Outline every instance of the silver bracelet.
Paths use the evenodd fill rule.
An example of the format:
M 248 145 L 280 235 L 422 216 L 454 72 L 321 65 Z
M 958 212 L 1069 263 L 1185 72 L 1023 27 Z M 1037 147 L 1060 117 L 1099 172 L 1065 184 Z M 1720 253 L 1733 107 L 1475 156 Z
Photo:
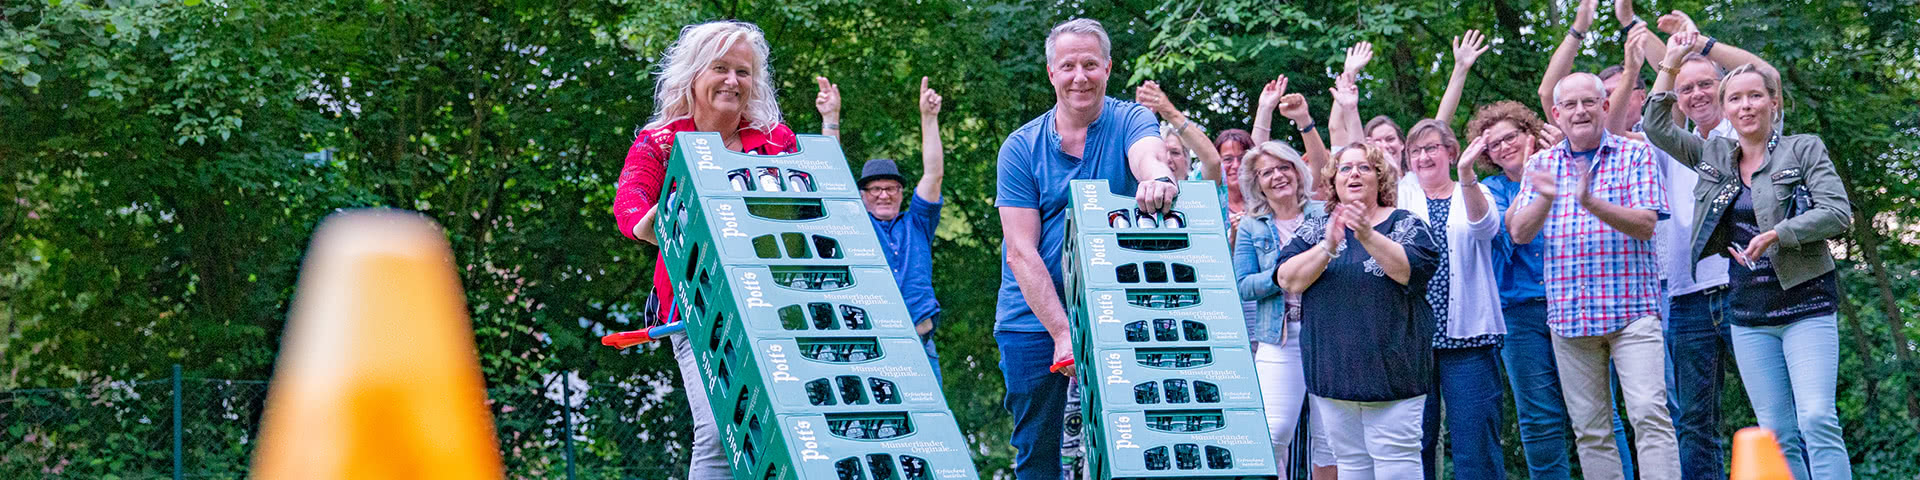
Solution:
M 823 123 L 823 130 L 839 130 L 840 125 L 837 123 Z

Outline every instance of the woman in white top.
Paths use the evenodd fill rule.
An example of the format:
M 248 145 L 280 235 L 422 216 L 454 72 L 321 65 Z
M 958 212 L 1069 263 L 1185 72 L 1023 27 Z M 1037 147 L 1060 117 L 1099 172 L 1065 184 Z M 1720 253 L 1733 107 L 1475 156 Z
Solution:
M 1428 285 L 1427 296 L 1436 326 L 1433 341 L 1437 395 L 1428 395 L 1428 438 L 1437 439 L 1439 404 L 1443 400 L 1454 468 L 1459 478 L 1505 478 L 1500 440 L 1502 385 L 1499 376 L 1499 349 L 1506 332 L 1492 260 L 1492 241 L 1501 229 L 1501 216 L 1492 211 L 1492 194 L 1479 183 L 1472 166 L 1488 142 L 1477 138 L 1463 155 L 1453 131 L 1440 121 L 1427 118 L 1408 130 L 1405 155 L 1419 188 L 1399 190 L 1399 205 L 1427 221 L 1440 248 L 1438 269 Z M 1460 179 L 1457 183 L 1451 176 L 1456 170 Z

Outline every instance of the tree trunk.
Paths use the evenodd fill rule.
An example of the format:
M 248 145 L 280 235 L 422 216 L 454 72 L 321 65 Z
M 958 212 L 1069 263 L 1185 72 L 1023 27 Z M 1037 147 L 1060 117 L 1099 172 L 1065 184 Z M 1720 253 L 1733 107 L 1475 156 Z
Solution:
M 1892 281 L 1878 250 L 1882 241 L 1877 230 L 1871 224 L 1870 216 L 1865 215 L 1855 215 L 1856 238 L 1861 244 L 1862 258 L 1872 269 L 1874 282 L 1882 304 L 1882 311 L 1888 323 L 1890 336 L 1894 343 L 1894 352 L 1900 363 L 1904 365 L 1911 361 L 1908 340 L 1905 335 L 1906 322 L 1891 287 Z
M 1853 297 L 1847 294 L 1846 288 L 1842 288 L 1839 305 L 1839 317 L 1844 330 L 1848 333 L 1854 348 L 1870 367 L 1863 372 L 1864 376 L 1859 383 L 1864 390 L 1866 397 L 1865 403 L 1866 407 L 1865 418 L 1870 419 L 1878 418 L 1878 385 L 1884 378 L 1884 372 L 1871 360 L 1876 356 L 1873 346 L 1866 333 L 1863 323 L 1859 317 L 1859 307 Z M 1857 241 L 1847 242 L 1856 251 L 1861 249 Z M 1847 275 L 1842 275 L 1842 285 L 1847 284 Z M 1850 258 L 1860 258 L 1857 254 Z
M 1883 315 L 1887 322 L 1895 358 L 1895 370 L 1911 370 L 1913 364 L 1905 331 L 1907 325 L 1891 286 L 1892 280 L 1877 249 L 1882 241 L 1877 230 L 1873 228 L 1869 212 L 1859 212 L 1854 218 L 1856 239 L 1861 243 L 1862 258 L 1872 269 L 1875 285 L 1881 301 Z M 1909 418 L 1920 418 L 1920 396 L 1908 395 L 1906 401 Z

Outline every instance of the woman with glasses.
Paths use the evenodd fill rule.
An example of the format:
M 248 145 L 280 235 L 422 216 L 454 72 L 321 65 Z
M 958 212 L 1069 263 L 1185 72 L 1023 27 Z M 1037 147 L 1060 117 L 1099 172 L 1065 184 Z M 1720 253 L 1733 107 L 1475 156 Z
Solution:
M 1410 212 L 1395 208 L 1397 168 L 1380 147 L 1356 142 L 1341 151 L 1316 187 L 1330 191 L 1327 217 L 1306 219 L 1279 253 L 1272 278 L 1282 291 L 1301 293 L 1301 352 L 1306 386 L 1319 424 L 1325 427 L 1342 479 L 1422 477 L 1421 445 L 1424 398 L 1431 384 L 1433 323 L 1424 292 L 1437 266 L 1436 246 L 1426 224 Z
M 1433 340 L 1439 396 L 1429 396 L 1427 408 L 1444 408 L 1455 470 L 1460 478 L 1505 478 L 1499 440 L 1501 391 L 1499 351 L 1506 332 L 1493 269 L 1493 240 L 1502 226 L 1501 217 L 1492 210 L 1492 194 L 1478 182 L 1473 163 L 1486 149 L 1488 139 L 1479 137 L 1462 153 L 1452 130 L 1438 120 L 1421 120 L 1409 130 L 1408 162 L 1416 178 L 1415 190 L 1400 192 L 1399 204 L 1427 221 L 1433 230 L 1440 260 L 1425 297 L 1433 310 L 1436 329 Z M 1430 425 L 1427 434 L 1437 439 L 1437 429 Z M 1457 170 L 1460 181 L 1451 178 Z M 1440 412 L 1429 412 L 1430 419 Z
M 1248 217 L 1238 225 L 1233 257 L 1241 298 L 1256 302 L 1251 338 L 1254 343 L 1255 366 L 1267 417 L 1267 421 L 1277 465 L 1287 466 L 1306 394 L 1300 351 L 1301 296 L 1296 292 L 1283 291 L 1276 282 L 1274 274 L 1281 248 L 1291 242 L 1299 226 L 1309 218 L 1320 218 L 1326 215 L 1325 203 L 1310 200 L 1314 183 L 1312 171 L 1298 152 L 1283 143 L 1269 141 L 1244 154 L 1246 167 L 1238 180 L 1248 208 Z

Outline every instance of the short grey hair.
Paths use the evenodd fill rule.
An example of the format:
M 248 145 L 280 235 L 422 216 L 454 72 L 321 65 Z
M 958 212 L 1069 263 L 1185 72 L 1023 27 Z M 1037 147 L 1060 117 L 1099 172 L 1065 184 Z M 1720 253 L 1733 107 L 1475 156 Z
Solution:
M 1110 38 L 1103 26 L 1096 20 L 1085 18 L 1077 18 L 1058 24 L 1052 28 L 1045 41 L 1045 54 L 1047 63 L 1051 65 L 1056 53 L 1055 46 L 1057 38 L 1065 34 L 1074 34 L 1089 35 L 1096 38 L 1100 47 L 1102 58 L 1111 60 L 1111 45 Z
M 1562 96 L 1562 92 L 1570 83 L 1577 82 L 1582 82 L 1589 83 L 1592 88 L 1601 95 L 1603 100 L 1608 93 L 1603 81 L 1595 74 L 1583 72 L 1577 72 L 1564 77 L 1553 86 L 1553 101 L 1557 106 Z
M 1301 154 L 1286 143 L 1271 140 L 1255 146 L 1244 154 L 1238 180 L 1246 211 L 1250 215 L 1268 215 L 1273 213 L 1268 206 L 1268 196 L 1259 186 L 1259 175 L 1254 166 L 1257 159 L 1262 156 L 1270 156 L 1291 164 L 1297 172 L 1296 190 L 1298 194 L 1298 200 L 1303 209 L 1311 197 L 1311 193 L 1314 187 L 1312 170 L 1304 161 Z

